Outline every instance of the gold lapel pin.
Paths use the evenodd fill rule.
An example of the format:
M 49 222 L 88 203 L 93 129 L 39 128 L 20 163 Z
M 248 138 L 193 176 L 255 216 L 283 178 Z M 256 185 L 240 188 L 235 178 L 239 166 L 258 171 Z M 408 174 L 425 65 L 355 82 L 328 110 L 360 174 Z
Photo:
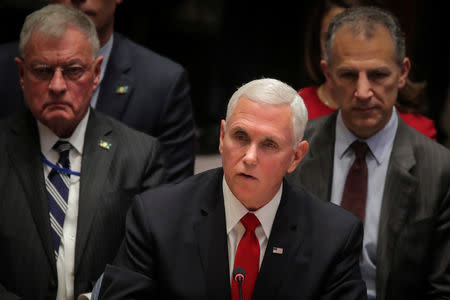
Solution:
M 105 142 L 107 141 L 99 140 L 98 145 L 102 148 L 108 150 L 111 148 L 111 143 Z
M 116 94 L 126 94 L 128 91 L 128 86 L 118 86 L 116 89 Z

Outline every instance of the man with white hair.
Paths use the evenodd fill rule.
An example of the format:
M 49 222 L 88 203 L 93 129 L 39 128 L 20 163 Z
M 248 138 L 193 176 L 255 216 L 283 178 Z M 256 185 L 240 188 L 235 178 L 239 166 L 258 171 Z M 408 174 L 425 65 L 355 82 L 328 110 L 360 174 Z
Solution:
M 100 299 L 147 299 L 151 297 L 171 299 L 295 299 L 366 299 L 366 289 L 361 277 L 358 265 L 362 239 L 362 223 L 348 212 L 335 205 L 317 200 L 304 189 L 295 187 L 284 179 L 285 173 L 293 171 L 308 151 L 308 143 L 301 138 L 307 121 L 307 112 L 303 102 L 294 89 L 278 80 L 262 79 L 249 82 L 236 91 L 229 102 L 226 119 L 221 121 L 220 146 L 223 167 L 198 174 L 177 185 L 170 185 L 152 190 L 137 196 L 128 214 L 125 238 L 114 264 L 107 266 L 101 286 Z

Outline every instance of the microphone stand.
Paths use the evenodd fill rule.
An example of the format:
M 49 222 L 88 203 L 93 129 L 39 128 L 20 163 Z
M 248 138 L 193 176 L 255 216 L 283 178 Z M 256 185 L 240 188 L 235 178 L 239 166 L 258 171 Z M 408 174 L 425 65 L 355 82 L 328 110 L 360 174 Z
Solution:
M 242 289 L 242 277 L 239 277 L 238 282 L 239 298 L 241 300 L 243 300 Z
M 242 283 L 245 277 L 245 270 L 241 267 L 236 267 L 233 271 L 233 275 L 234 281 L 235 279 L 238 284 L 239 298 L 241 300 L 243 300 L 242 289 Z

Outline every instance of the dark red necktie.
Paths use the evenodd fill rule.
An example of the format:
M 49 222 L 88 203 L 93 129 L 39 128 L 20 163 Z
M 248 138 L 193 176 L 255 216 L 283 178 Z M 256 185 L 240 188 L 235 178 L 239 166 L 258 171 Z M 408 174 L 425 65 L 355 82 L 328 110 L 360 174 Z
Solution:
M 350 145 L 351 150 L 355 153 L 355 160 L 348 173 L 345 183 L 341 206 L 352 212 L 354 214 L 364 222 L 367 193 L 368 177 L 368 171 L 365 158 L 369 148 L 365 142 L 361 142 L 357 140 Z
M 242 284 L 242 290 L 243 300 L 250 300 L 252 296 L 254 287 L 258 273 L 259 268 L 260 248 L 259 243 L 254 230 L 260 223 L 256 216 L 251 213 L 247 213 L 241 220 L 241 222 L 244 226 L 246 230 L 240 241 L 236 252 L 234 264 L 234 268 L 241 267 L 245 270 L 245 278 Z M 239 292 L 238 285 L 234 277 L 232 280 L 232 300 L 239 300 Z

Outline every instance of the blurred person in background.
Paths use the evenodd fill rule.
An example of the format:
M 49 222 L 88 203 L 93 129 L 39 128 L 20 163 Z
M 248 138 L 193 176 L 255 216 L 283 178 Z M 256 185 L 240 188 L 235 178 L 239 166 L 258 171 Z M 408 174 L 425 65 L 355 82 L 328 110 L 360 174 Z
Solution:
M 310 150 L 289 178 L 305 187 L 323 201 L 335 203 L 351 211 L 364 222 L 364 236 L 360 264 L 362 274 L 367 286 L 369 299 L 385 300 L 446 299 L 450 297 L 450 232 L 450 151 L 407 125 L 402 120 L 395 105 L 398 95 L 398 90 L 404 86 L 411 65 L 405 54 L 405 38 L 396 18 L 390 12 L 374 7 L 360 7 L 348 8 L 332 19 L 326 36 L 324 58 L 321 63 L 329 89 L 340 104 L 338 110 L 326 116 L 309 121 L 305 133 L 305 139 L 310 143 Z
M 380 1 L 362 0 L 320 0 L 315 4 L 308 20 L 305 38 L 305 63 L 309 75 L 318 85 L 303 88 L 298 91 L 302 98 L 303 98 L 309 114 L 309 119 L 313 119 L 319 117 L 330 114 L 340 107 L 338 100 L 333 98 L 329 89 L 325 83 L 326 79 L 321 70 L 320 63 L 324 53 L 324 45 L 329 23 L 333 17 L 350 7 L 369 5 L 383 6 Z M 399 97 L 397 98 L 396 107 L 400 116 L 404 122 L 430 138 L 436 141 L 436 130 L 434 121 L 422 115 L 426 112 L 427 106 L 427 98 L 425 88 L 425 82 L 414 82 L 407 78 L 404 87 L 399 90 Z

